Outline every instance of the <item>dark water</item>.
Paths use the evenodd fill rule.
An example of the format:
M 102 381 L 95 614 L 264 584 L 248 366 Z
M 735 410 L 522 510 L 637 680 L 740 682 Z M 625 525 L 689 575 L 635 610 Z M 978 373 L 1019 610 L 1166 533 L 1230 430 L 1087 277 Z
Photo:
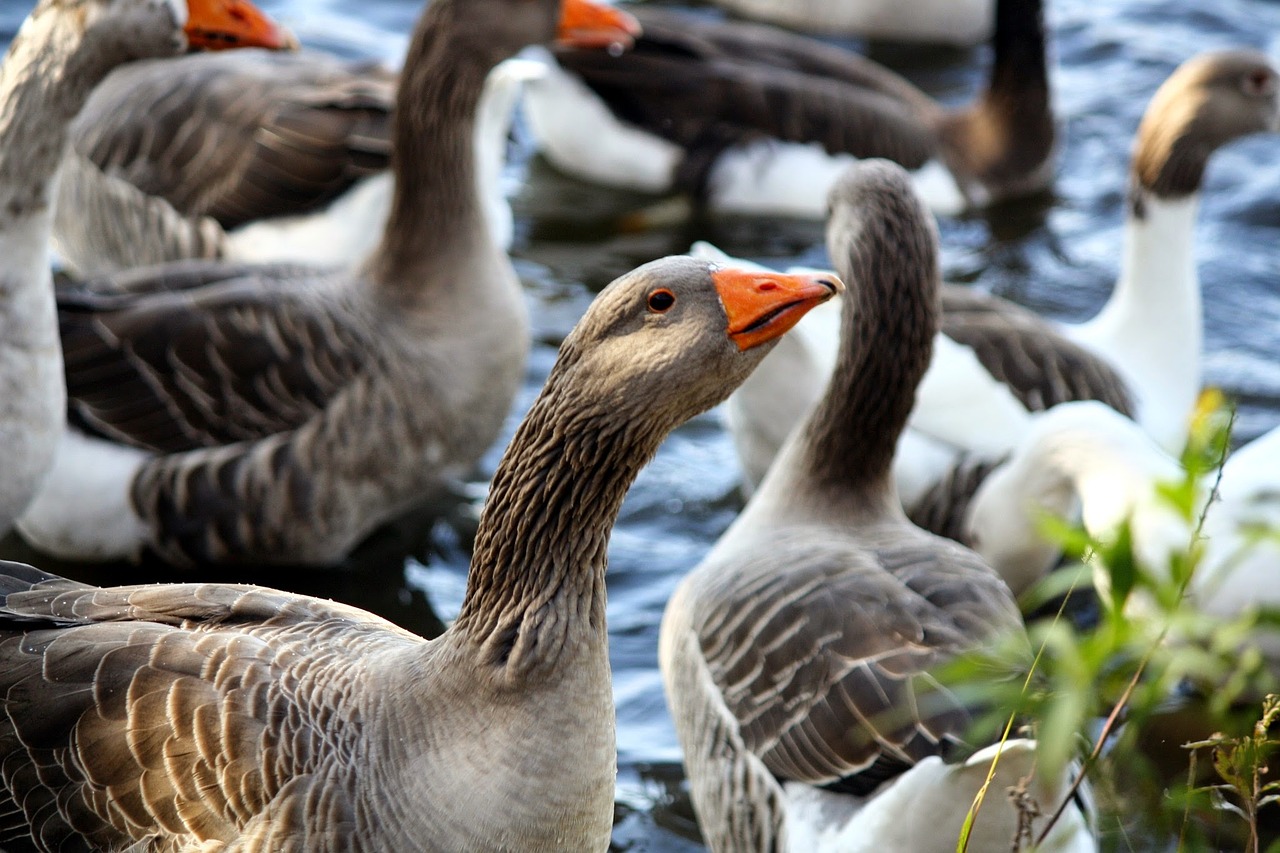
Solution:
M 1124 184 L 1132 135 L 1151 93 L 1178 63 L 1201 50 L 1245 45 L 1280 56 L 1280 3 L 1267 0 L 1110 0 L 1049 0 L 1056 107 L 1066 133 L 1055 197 L 942 223 L 944 270 L 950 278 L 974 283 L 1066 320 L 1088 317 L 1103 303 L 1117 274 Z M 672 436 L 635 485 L 620 516 L 610 551 L 610 639 L 618 713 L 619 765 L 617 847 L 637 851 L 700 849 L 681 782 L 678 746 L 666 712 L 656 660 L 657 627 L 668 595 L 731 520 L 738 507 L 736 462 L 718 412 L 698 418 Z M 557 345 L 596 292 L 615 276 L 656 256 L 685 250 L 693 238 L 711 239 L 732 253 L 779 264 L 824 262 L 819 224 L 752 220 L 702 222 L 632 234 L 618 226 L 624 214 L 649 200 L 576 184 L 527 159 L 527 147 L 517 139 L 511 177 L 518 219 L 514 256 L 532 304 L 536 343 L 517 413 L 527 407 L 550 367 Z M 1206 377 L 1241 400 L 1240 439 L 1252 437 L 1280 421 L 1280 137 L 1240 141 L 1216 155 L 1210 166 L 1197 235 L 1197 254 L 1205 297 Z M 347 574 L 255 574 L 240 578 L 351 601 L 426 634 L 439 630 L 433 611 L 446 620 L 456 613 L 465 584 L 468 518 L 456 510 L 452 524 L 413 519 L 379 535 Z M 398 60 L 420 4 L 406 0 L 265 0 L 264 7 L 293 26 L 305 43 L 349 55 Z M 986 52 L 881 50 L 872 51 L 944 101 L 963 102 L 981 82 Z M 29 557 L 45 567 L 106 584 L 161 577 L 124 567 L 68 567 L 30 556 L 9 540 L 0 554 Z M 0 33 L 7 39 L 28 9 L 28 3 L 0 0 Z M 501 449 L 485 458 L 482 474 L 491 472 Z

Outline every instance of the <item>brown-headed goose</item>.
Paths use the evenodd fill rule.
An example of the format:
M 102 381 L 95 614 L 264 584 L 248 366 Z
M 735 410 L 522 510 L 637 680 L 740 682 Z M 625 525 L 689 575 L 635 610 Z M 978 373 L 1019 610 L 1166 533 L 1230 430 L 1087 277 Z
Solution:
M 903 42 L 925 42 L 966 46 L 976 44 L 988 38 L 992 30 L 994 0 L 712 0 L 715 4 L 735 14 L 805 32 L 857 36 Z
M 768 213 L 822 218 L 827 190 L 847 164 L 860 157 L 887 157 L 912 170 L 918 188 L 935 212 L 951 213 L 1042 190 L 1053 181 L 1055 137 L 1046 64 L 1041 0 L 998 0 L 992 70 L 986 91 L 970 107 L 947 110 L 898 75 L 845 49 L 763 25 L 708 20 L 659 7 L 635 6 L 645 31 L 633 51 L 615 57 L 563 50 L 556 53 L 557 66 L 525 88 L 526 115 L 546 157 L 558 168 L 586 180 L 651 192 L 690 190 L 713 208 L 729 212 Z
M 333 851 L 605 851 L 613 822 L 616 751 L 606 622 L 605 551 L 625 491 L 671 429 L 723 399 L 802 313 L 840 287 L 834 277 L 765 275 L 720 268 L 689 258 L 666 258 L 624 275 L 601 293 L 563 344 L 550 376 L 499 464 L 478 529 L 462 611 L 446 633 L 429 642 L 355 607 L 257 587 L 201 584 L 93 588 L 12 563 L 0 564 L 0 743 L 6 766 L 0 781 L 0 840 L 34 837 L 40 849 Z
M 232 56 L 197 52 L 180 58 L 136 64 L 116 72 L 97 88 L 73 130 L 76 152 L 65 167 L 55 221 L 55 247 L 63 259 L 82 276 L 189 258 L 218 258 L 240 262 L 292 261 L 321 265 L 353 266 L 375 249 L 390 207 L 392 179 L 388 170 L 396 76 L 375 63 L 345 61 L 319 53 L 241 52 Z M 513 58 L 498 64 L 488 75 L 478 109 L 475 144 L 481 197 L 497 243 L 505 248 L 512 242 L 512 215 L 501 184 L 509 126 L 522 82 L 545 66 Z
M 46 0 L 38 4 L 15 37 L 0 69 L 0 533 L 6 531 L 32 498 L 53 461 L 62 427 L 65 396 L 52 283 L 47 258 L 59 163 L 68 146 L 68 128 L 95 84 L 117 65 L 147 57 L 172 55 L 190 43 L 275 44 L 281 32 L 254 7 L 238 0 L 98 0 L 71 3 Z
M 937 349 L 912 416 L 912 451 L 899 453 L 898 483 L 905 503 L 939 498 L 933 487 L 950 473 L 957 452 L 977 453 L 975 463 L 983 467 L 1012 449 L 1029 426 L 1028 413 L 1072 400 L 1096 399 L 1130 415 L 1167 451 L 1178 453 L 1184 445 L 1188 419 L 1201 385 L 1202 305 L 1194 258 L 1194 223 L 1204 169 L 1214 150 L 1246 134 L 1280 129 L 1279 74 L 1262 54 L 1247 49 L 1206 53 L 1185 62 L 1159 89 L 1144 116 L 1135 142 L 1121 272 L 1112 296 L 1094 319 L 1082 324 L 1052 324 L 1007 301 L 966 288 L 945 286 L 943 292 L 945 347 Z M 789 380 L 790 407 L 773 406 L 769 378 L 788 375 L 793 367 L 830 365 L 839 340 L 830 316 L 818 311 L 781 346 L 731 401 L 731 425 L 749 479 L 758 479 L 807 404 L 819 396 L 821 384 Z M 928 508 L 934 531 L 956 530 L 963 521 L 964 499 Z
M 61 556 L 80 559 L 134 556 L 145 544 L 172 562 L 274 562 L 321 564 L 339 561 L 375 527 L 427 497 L 446 480 L 463 475 L 495 439 L 519 384 L 529 343 L 527 310 L 512 264 L 488 232 L 476 186 L 473 141 L 477 104 L 491 67 L 531 42 L 560 37 L 602 46 L 627 40 L 635 23 L 623 13 L 582 0 L 548 0 L 434 0 L 419 20 L 400 81 L 393 155 L 395 187 L 391 213 L 379 247 L 359 270 L 353 272 L 199 262 L 151 267 L 58 295 L 71 422 L 46 485 L 19 524 L 32 544 Z M 575 10 L 588 9 L 585 28 Z
M 898 434 L 904 426 L 939 323 L 937 233 L 902 168 L 881 160 L 854 165 L 832 190 L 828 248 L 850 290 L 843 309 L 841 349 L 826 394 L 789 441 L 743 512 L 671 598 L 662 622 L 659 657 L 703 836 L 714 851 L 769 850 L 814 851 L 856 850 L 952 851 L 987 765 L 945 765 L 941 759 L 965 732 L 973 708 L 937 684 L 928 673 L 942 662 L 1003 635 L 1021 636 L 1022 621 L 1007 585 L 976 553 L 911 525 L 899 506 L 890 471 Z M 986 797 L 968 849 L 1009 850 L 1018 836 L 1018 812 L 1007 799 Z M 1083 813 L 1071 807 L 1041 850 L 1093 850 L 1093 842 Z M 1034 764 L 1032 744 L 1020 740 L 997 767 L 993 792 L 1025 775 Z M 1036 777 L 1030 794 L 1047 814 L 1066 793 L 1066 780 Z
M 1174 508 L 1165 487 L 1185 480 L 1183 465 L 1157 445 L 1137 424 L 1097 402 L 1067 403 L 1036 416 L 1030 430 L 1008 460 L 984 479 L 968 506 L 963 532 L 974 548 L 1005 576 L 1033 580 L 1046 575 L 1062 556 L 1059 546 L 1043 535 L 1042 515 L 1072 519 L 1078 514 L 1089 534 L 1104 540 L 1112 539 L 1127 520 L 1133 549 L 1143 568 L 1159 577 L 1168 577 L 1172 556 L 1185 554 L 1199 538 L 1199 559 L 1187 590 L 1197 609 L 1228 620 L 1251 608 L 1280 610 L 1280 586 L 1275 582 L 1280 561 L 1280 541 L 1265 532 L 1280 530 L 1280 427 L 1233 451 L 1218 476 L 1215 471 L 1198 483 L 1192 518 L 1205 516 L 1200 531 Z M 1275 630 L 1255 636 L 1275 670 L 1280 673 L 1280 635 Z

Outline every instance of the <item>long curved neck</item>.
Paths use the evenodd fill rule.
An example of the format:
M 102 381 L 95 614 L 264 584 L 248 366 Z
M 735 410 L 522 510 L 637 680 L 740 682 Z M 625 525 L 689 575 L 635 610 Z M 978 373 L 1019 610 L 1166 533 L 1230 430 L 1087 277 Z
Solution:
M 804 438 L 809 480 L 841 490 L 877 490 L 892 494 L 890 471 L 896 444 L 914 403 L 915 389 L 928 366 L 940 315 L 939 281 L 933 232 L 910 215 L 903 217 L 896 211 L 878 211 L 863 218 L 861 233 L 850 248 L 848 268 L 839 268 L 845 281 L 856 283 L 856 298 L 847 298 L 842 310 L 841 349 L 827 391 L 808 421 Z
M 1177 453 L 1185 438 L 1185 424 L 1200 388 L 1203 341 L 1202 297 L 1194 259 L 1194 229 L 1199 203 L 1198 193 L 1179 198 L 1163 198 L 1140 187 L 1135 181 L 1126 218 L 1121 270 L 1114 291 L 1098 315 L 1081 326 L 1075 337 L 1114 362 L 1139 394 L 1138 418 L 1167 450 Z
M 1029 190 L 1047 182 L 1056 138 L 1048 73 L 1042 0 L 997 0 L 991 73 L 983 93 L 972 106 L 946 116 L 941 132 L 952 139 L 950 154 L 952 168 L 973 176 L 991 192 L 1007 194 Z
M 608 538 L 625 494 L 641 467 L 653 456 L 666 430 L 643 415 L 622 416 L 608 399 L 587 398 L 583 386 L 599 386 L 598 378 L 576 377 L 563 352 L 545 388 L 516 433 L 495 474 L 476 538 L 465 599 L 454 629 L 471 637 L 486 663 L 505 667 L 510 676 L 528 678 L 550 673 L 562 659 L 586 648 L 588 652 L 605 656 L 605 575 Z
M 458 21 L 463 3 L 434 3 L 421 18 L 410 45 L 397 96 L 394 118 L 392 166 L 396 185 L 381 245 L 370 260 L 371 275 L 382 287 L 391 291 L 420 288 L 422 276 L 492 245 L 477 192 L 474 147 L 476 116 L 486 77 L 494 64 L 493 57 L 461 42 L 454 33 L 465 24 Z

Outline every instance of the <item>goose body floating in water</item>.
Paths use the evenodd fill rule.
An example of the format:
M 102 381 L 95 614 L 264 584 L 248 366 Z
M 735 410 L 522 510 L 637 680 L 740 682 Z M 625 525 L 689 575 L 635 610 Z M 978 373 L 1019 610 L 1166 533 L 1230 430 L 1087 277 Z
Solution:
M 249 266 L 206 261 L 149 267 L 59 293 L 59 314 L 72 421 L 45 487 L 19 523 L 22 534 L 37 547 L 66 558 L 99 560 L 134 556 L 146 547 L 172 563 L 335 564 L 373 530 L 463 475 L 496 438 L 521 380 L 529 342 L 527 308 L 511 262 L 489 233 L 477 188 L 474 143 L 478 104 L 491 69 L 532 41 L 566 38 L 601 47 L 628 41 L 636 25 L 626 14 L 579 0 L 434 0 L 419 19 L 399 85 L 393 156 L 395 184 L 390 216 L 377 249 L 355 272 L 282 265 Z
M 848 164 L 862 157 L 887 157 L 911 170 L 916 186 L 934 211 L 950 214 L 1045 190 L 1052 183 L 1056 135 L 1051 108 L 1041 0 L 997 0 L 993 66 L 987 88 L 970 107 L 946 109 L 901 77 L 858 55 L 832 45 L 767 26 L 712 20 L 658 7 L 633 7 L 645 30 L 633 51 L 615 57 L 560 49 L 548 74 L 526 87 L 526 114 L 543 153 L 558 169 L 584 180 L 653 193 L 687 190 L 721 212 L 823 218 L 828 189 Z

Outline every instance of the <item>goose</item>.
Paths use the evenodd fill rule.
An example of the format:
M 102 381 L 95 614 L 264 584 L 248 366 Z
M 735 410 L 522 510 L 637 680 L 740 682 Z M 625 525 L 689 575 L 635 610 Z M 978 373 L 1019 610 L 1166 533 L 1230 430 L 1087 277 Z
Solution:
M 870 850 L 952 851 L 986 769 L 941 763 L 963 734 L 973 709 L 928 675 L 942 661 L 1006 635 L 1025 643 L 1021 618 L 1006 584 L 976 553 L 911 525 L 899 506 L 890 474 L 896 441 L 912 406 L 913 388 L 925 371 L 938 318 L 937 234 L 904 169 L 873 159 L 853 166 L 832 190 L 827 245 L 849 290 L 842 313 L 842 344 L 827 392 L 786 445 L 747 506 L 696 568 L 679 584 L 663 615 L 659 644 L 660 664 L 702 834 L 712 850 Z M 1011 804 L 988 797 L 974 826 L 970 850 L 1009 850 L 1018 835 L 1018 814 Z M 1039 850 L 1095 850 L 1086 814 L 1073 805 Z M 1016 758 L 998 764 L 994 790 L 1026 773 L 1033 743 L 1006 744 Z M 1068 780 L 1036 775 L 1028 790 L 1046 813 L 1064 797 Z
M 547 74 L 526 87 L 524 103 L 531 130 L 544 156 L 562 172 L 586 180 L 655 194 L 687 189 L 721 212 L 823 218 L 826 192 L 845 166 L 858 157 L 886 156 L 913 170 L 918 187 L 934 211 L 949 214 L 1044 190 L 1052 182 L 1056 136 L 1050 101 L 1041 0 L 997 0 L 992 73 L 986 90 L 971 106 L 954 111 L 943 107 L 901 77 L 862 57 L 832 45 L 762 25 L 709 20 L 658 7 L 638 6 L 633 9 L 645 29 L 634 50 L 616 57 L 560 50 Z
M 561 346 L 556 365 L 499 463 L 479 525 L 462 611 L 442 636 L 429 642 L 354 606 L 253 586 L 190 583 L 95 588 L 12 563 L 0 563 L 0 740 L 7 770 L 0 778 L 0 840 L 32 840 L 40 850 L 95 849 L 377 851 L 606 851 L 613 821 L 616 753 L 606 625 L 605 550 L 625 491 L 671 429 L 721 400 L 806 309 L 841 286 L 828 276 L 764 276 L 678 256 L 649 263 L 607 286 Z
M 433 0 L 417 23 L 400 83 L 393 160 L 395 187 L 390 216 L 378 248 L 355 273 L 281 264 L 260 266 L 196 261 L 145 268 L 58 295 L 71 421 L 44 487 L 19 522 L 20 532 L 37 548 L 67 559 L 128 559 L 150 551 L 171 563 L 273 563 L 320 566 L 338 562 L 371 531 L 466 473 L 497 436 L 522 377 L 529 342 L 528 315 L 513 268 L 486 228 L 476 187 L 473 146 L 476 105 L 491 67 L 531 42 L 559 36 L 601 46 L 626 40 L 634 25 L 624 13 L 574 0 L 537 0 Z
M 1247 49 L 1205 53 L 1184 62 L 1159 89 L 1143 117 L 1135 142 L 1121 273 L 1111 297 L 1093 319 L 1081 324 L 1051 323 L 1006 300 L 959 286 L 943 286 L 944 332 L 926 376 L 912 417 L 914 449 L 926 445 L 920 455 L 899 453 L 900 460 L 920 462 L 911 488 L 902 488 L 904 500 L 921 500 L 963 454 L 984 465 L 1001 459 L 1028 430 L 1030 413 L 1072 400 L 1097 399 L 1134 418 L 1169 453 L 1182 451 L 1188 419 L 1201 385 L 1203 337 L 1201 295 L 1193 257 L 1193 228 L 1204 170 L 1212 151 L 1244 135 L 1280 128 L 1276 70 L 1262 54 Z M 730 423 L 748 481 L 757 483 L 785 437 L 821 390 L 821 380 L 788 380 L 789 406 L 776 405 L 769 397 L 770 377 L 787 377 L 791 365 L 813 364 L 818 370 L 797 375 L 817 377 L 831 364 L 839 341 L 830 306 L 804 323 L 730 400 Z M 960 523 L 961 505 L 955 505 L 930 530 Z M 721 259 L 728 257 L 708 246 L 700 254 Z
M 974 548 L 1003 573 L 1042 578 L 1060 558 L 1060 549 L 1040 532 L 1041 516 L 1073 519 L 1077 512 L 1087 532 L 1101 539 L 1113 538 L 1121 522 L 1129 521 L 1134 553 L 1145 570 L 1168 577 L 1171 556 L 1185 553 L 1196 539 L 1196 530 L 1168 502 L 1159 487 L 1185 479 L 1184 468 L 1134 422 L 1095 402 L 1065 404 L 1038 415 L 1031 429 L 1006 462 L 985 477 L 969 504 L 964 533 Z M 1233 452 L 1223 465 L 1220 480 L 1215 471 L 1203 477 L 1196 490 L 1194 518 L 1204 514 L 1200 561 L 1187 589 L 1198 610 L 1229 620 L 1252 608 L 1280 608 L 1280 590 L 1274 580 L 1280 561 L 1280 542 L 1262 532 L 1280 530 L 1280 429 L 1274 429 Z M 1273 631 L 1253 638 L 1274 666 L 1280 667 L 1280 634 Z
M 140 0 L 86 1 L 75 5 L 41 1 L 26 19 L 0 67 L 0 472 L 0 535 L 7 531 L 29 503 L 53 463 L 63 419 L 65 396 L 52 282 L 46 259 L 51 234 L 51 207 L 60 159 L 68 144 L 68 127 L 96 82 L 118 64 L 179 51 L 189 42 L 272 45 L 282 37 L 276 26 L 257 9 L 239 0 L 191 0 L 191 4 Z
M 715 4 L 737 15 L 806 32 L 860 37 L 905 42 L 925 42 L 966 47 L 977 44 L 991 36 L 994 0 L 841 0 L 714 0 Z
M 235 54 L 203 53 L 133 65 L 116 71 L 96 89 L 74 129 L 75 151 L 65 166 L 55 218 L 55 248 L 61 259 L 81 277 L 188 258 L 216 258 L 240 262 L 294 261 L 316 265 L 355 266 L 375 248 L 391 202 L 390 147 L 396 76 L 375 63 L 345 61 L 317 52 L 241 51 Z M 501 183 L 508 134 L 522 83 L 543 70 L 543 64 L 514 57 L 498 64 L 489 74 L 479 104 L 475 140 L 479 190 L 497 245 L 508 249 L 513 239 L 512 214 Z

